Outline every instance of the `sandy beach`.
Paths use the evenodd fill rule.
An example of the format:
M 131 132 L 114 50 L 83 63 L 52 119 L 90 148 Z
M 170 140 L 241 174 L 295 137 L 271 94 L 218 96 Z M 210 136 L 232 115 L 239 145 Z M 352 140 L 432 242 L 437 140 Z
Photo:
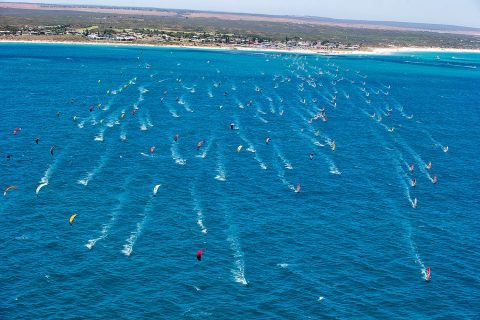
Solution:
M 233 50 L 255 52 L 288 53 L 299 54 L 339 55 L 385 55 L 401 53 L 418 52 L 431 52 L 474 53 L 480 53 L 480 49 L 466 49 L 450 48 L 428 47 L 405 47 L 371 48 L 363 48 L 360 50 L 330 50 L 308 49 L 276 49 L 252 47 L 234 46 L 202 46 L 180 45 L 136 43 L 108 42 L 67 41 L 45 40 L 10 40 L 0 39 L 0 43 L 27 43 L 50 44 L 86 45 L 101 46 L 120 46 L 143 47 L 152 47 L 182 49 L 215 50 L 225 50 L 223 51 Z

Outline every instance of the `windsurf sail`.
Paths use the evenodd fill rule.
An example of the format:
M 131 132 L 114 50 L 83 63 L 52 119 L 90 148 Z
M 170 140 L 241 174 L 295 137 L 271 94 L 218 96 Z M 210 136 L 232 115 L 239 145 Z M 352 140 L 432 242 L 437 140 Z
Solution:
M 430 267 L 428 267 L 425 272 L 425 279 L 426 281 L 430 281 L 431 277 L 431 271 Z

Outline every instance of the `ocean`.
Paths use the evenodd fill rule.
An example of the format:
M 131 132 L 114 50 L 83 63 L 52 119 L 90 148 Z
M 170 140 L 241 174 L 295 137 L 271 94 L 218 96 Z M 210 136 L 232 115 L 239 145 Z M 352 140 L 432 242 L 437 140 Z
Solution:
M 1 43 L 0 48 L 0 180 L 5 191 L 0 203 L 0 319 L 83 318 L 127 319 L 142 318 L 167 319 L 480 319 L 480 214 L 479 189 L 480 54 L 454 53 L 401 53 L 389 55 L 324 55 L 139 47 Z M 427 267 L 431 267 L 431 281 L 424 280 Z M 202 261 L 197 261 L 196 252 L 203 248 Z

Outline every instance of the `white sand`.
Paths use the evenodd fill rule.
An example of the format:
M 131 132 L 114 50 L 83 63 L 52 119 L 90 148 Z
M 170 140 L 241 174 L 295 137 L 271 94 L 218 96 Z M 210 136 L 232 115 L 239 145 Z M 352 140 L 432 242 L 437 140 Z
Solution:
M 209 46 L 186 46 L 176 45 L 154 44 L 125 43 L 113 42 L 81 42 L 46 40 L 0 40 L 0 43 L 31 43 L 54 44 L 85 45 L 116 46 L 128 46 L 151 47 L 178 48 L 192 49 L 209 50 L 237 50 L 241 51 L 283 53 L 306 54 L 317 54 L 340 55 L 385 55 L 406 52 L 436 52 L 440 53 L 444 52 L 461 53 L 480 53 L 480 49 L 467 49 L 449 48 L 427 47 L 400 47 L 378 48 L 364 48 L 360 50 L 330 50 L 308 49 L 275 49 L 254 47 L 232 46 L 213 47 Z

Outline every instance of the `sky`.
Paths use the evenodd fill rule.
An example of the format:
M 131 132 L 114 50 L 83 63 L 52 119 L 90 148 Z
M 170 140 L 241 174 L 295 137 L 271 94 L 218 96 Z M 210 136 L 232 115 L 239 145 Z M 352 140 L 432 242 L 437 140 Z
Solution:
M 181 9 L 251 13 L 257 13 L 277 15 L 305 15 L 343 19 L 390 21 L 448 24 L 480 28 L 480 0 L 134 0 L 50 0 L 46 1 L 38 0 L 23 0 L 20 2 L 50 3 L 61 4 L 88 4 L 120 6 L 136 6 Z M 0 2 L 8 2 L 8 0 L 0 0 Z

